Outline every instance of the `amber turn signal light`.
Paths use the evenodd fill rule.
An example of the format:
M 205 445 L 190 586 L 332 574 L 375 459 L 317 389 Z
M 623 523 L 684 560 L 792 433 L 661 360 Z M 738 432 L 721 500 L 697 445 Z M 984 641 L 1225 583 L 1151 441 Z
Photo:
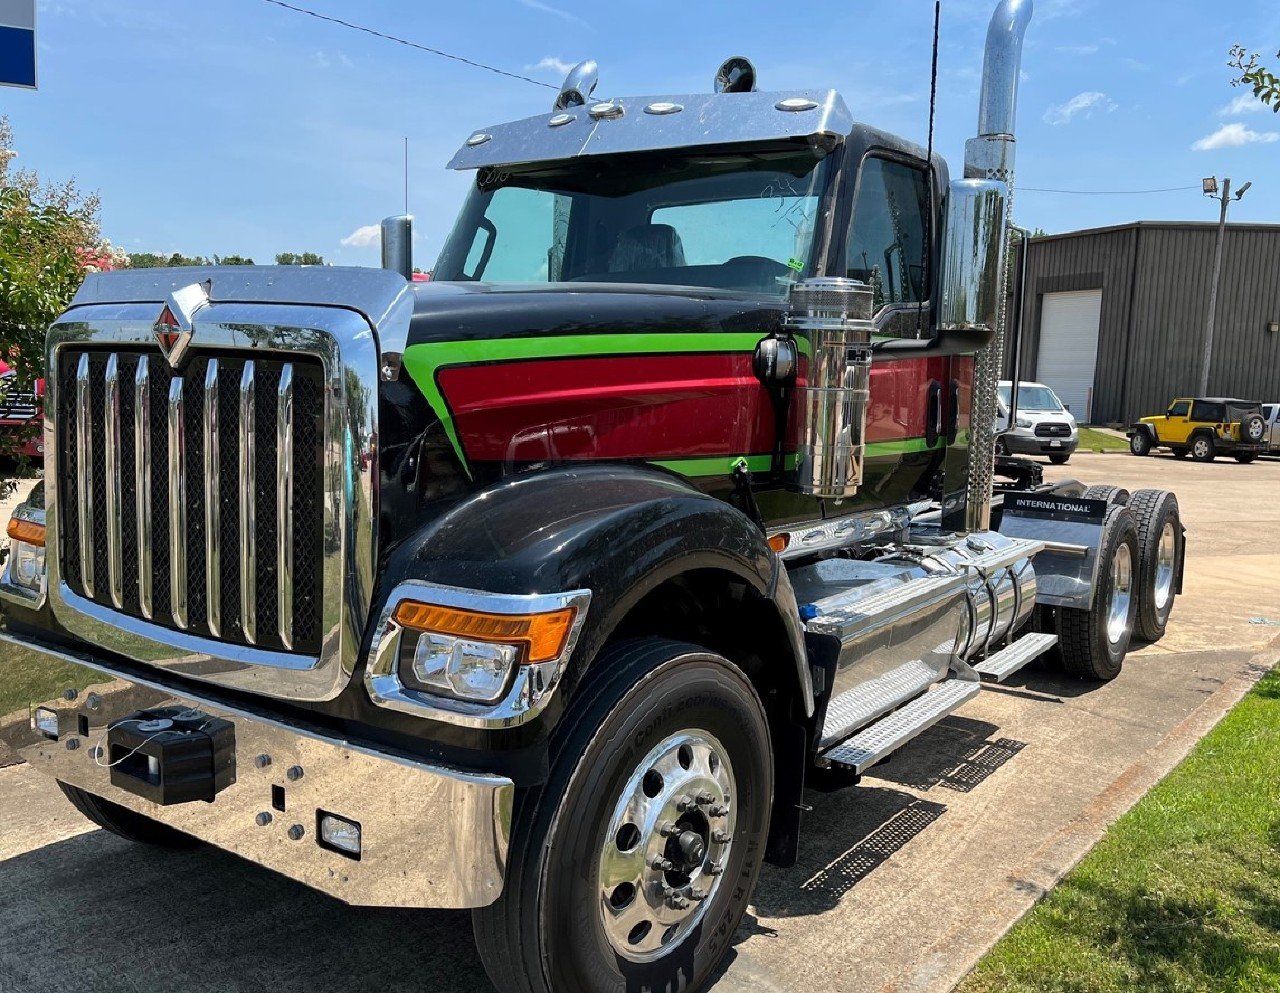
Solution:
M 406 628 L 484 641 L 516 645 L 522 648 L 521 661 L 525 663 L 540 663 L 554 660 L 562 654 L 570 633 L 576 611 L 572 606 L 545 613 L 523 614 L 497 614 L 404 600 L 397 606 L 393 616 L 396 622 Z
M 775 553 L 780 554 L 788 548 L 790 541 L 790 535 L 786 533 L 779 533 L 768 538 L 768 545 Z
M 13 518 L 8 522 L 7 533 L 10 538 L 38 547 L 45 547 L 46 531 L 45 525 L 30 521 L 17 518 Z

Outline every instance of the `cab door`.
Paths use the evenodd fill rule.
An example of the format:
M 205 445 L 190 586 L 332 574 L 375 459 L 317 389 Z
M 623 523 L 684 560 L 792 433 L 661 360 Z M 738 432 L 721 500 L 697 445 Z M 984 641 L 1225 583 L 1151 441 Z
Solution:
M 1177 400 L 1170 406 L 1164 419 L 1156 425 L 1158 438 L 1162 443 L 1173 444 L 1182 444 L 1188 441 L 1191 428 L 1189 418 L 1190 400 Z

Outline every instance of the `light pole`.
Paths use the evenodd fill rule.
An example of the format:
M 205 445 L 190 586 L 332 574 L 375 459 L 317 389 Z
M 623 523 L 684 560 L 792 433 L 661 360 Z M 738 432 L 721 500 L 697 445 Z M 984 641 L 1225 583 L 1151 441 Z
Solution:
M 1208 391 L 1216 313 L 1217 298 L 1221 272 L 1225 232 L 1231 195 L 1231 179 L 1225 177 L 1220 194 L 1216 177 L 1209 177 L 1202 180 L 1203 195 L 1221 201 L 1220 219 L 1217 234 L 1210 300 L 1206 326 L 1199 395 L 1206 396 Z M 1240 200 L 1251 186 L 1251 182 L 1245 182 L 1235 194 L 1235 200 Z

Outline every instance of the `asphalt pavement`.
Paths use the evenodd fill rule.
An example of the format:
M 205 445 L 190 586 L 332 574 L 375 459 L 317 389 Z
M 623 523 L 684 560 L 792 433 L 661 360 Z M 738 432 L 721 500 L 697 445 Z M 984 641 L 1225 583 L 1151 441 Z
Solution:
M 1178 492 L 1188 530 L 1188 579 L 1164 641 L 1132 653 L 1120 678 L 1104 686 L 1079 683 L 1037 666 L 984 693 L 868 775 L 860 788 L 833 793 L 808 792 L 800 864 L 791 870 L 767 869 L 716 990 L 726 991 L 949 991 L 988 947 L 1089 849 L 1109 824 L 1166 773 L 1278 656 L 1280 628 L 1280 462 L 1199 464 L 1160 457 L 1077 455 L 1068 466 L 1048 469 L 1049 477 L 1170 488 Z M 468 913 L 353 909 L 216 849 L 169 853 L 131 845 L 87 825 L 45 778 L 20 764 L 0 770 L 0 990 L 135 993 L 425 991 L 478 993 L 489 988 L 472 945 Z

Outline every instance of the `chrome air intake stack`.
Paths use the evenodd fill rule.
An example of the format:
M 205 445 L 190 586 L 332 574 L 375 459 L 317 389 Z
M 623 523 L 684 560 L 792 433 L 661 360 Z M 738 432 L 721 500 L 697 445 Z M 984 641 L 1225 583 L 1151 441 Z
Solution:
M 824 499 L 842 500 L 855 494 L 862 483 L 867 409 L 870 389 L 872 314 L 872 290 L 867 284 L 841 277 L 815 277 L 795 283 L 790 290 L 790 311 L 785 324 L 797 340 L 808 342 L 808 372 L 798 390 L 803 430 L 799 452 L 798 483 L 801 492 Z
M 1033 0 L 1002 0 L 991 18 L 987 34 L 977 135 L 966 143 L 965 180 L 952 186 L 952 199 L 972 199 L 967 211 L 948 210 L 950 222 L 957 230 L 948 232 L 948 244 L 966 237 L 957 215 L 964 214 L 977 223 L 967 235 L 986 248 L 982 271 L 983 291 L 979 295 L 988 305 L 971 307 L 974 312 L 991 314 L 991 303 L 995 303 L 995 336 L 978 354 L 975 364 L 971 421 L 970 466 L 966 526 L 971 530 L 987 530 L 990 525 L 992 482 L 995 443 L 996 385 L 1002 374 L 1006 318 L 1005 296 L 1002 292 L 1010 210 L 995 207 L 999 184 L 1012 189 L 1015 163 L 1015 121 L 1023 42 L 1033 11 Z M 949 287 L 954 286 L 951 274 L 943 273 Z

